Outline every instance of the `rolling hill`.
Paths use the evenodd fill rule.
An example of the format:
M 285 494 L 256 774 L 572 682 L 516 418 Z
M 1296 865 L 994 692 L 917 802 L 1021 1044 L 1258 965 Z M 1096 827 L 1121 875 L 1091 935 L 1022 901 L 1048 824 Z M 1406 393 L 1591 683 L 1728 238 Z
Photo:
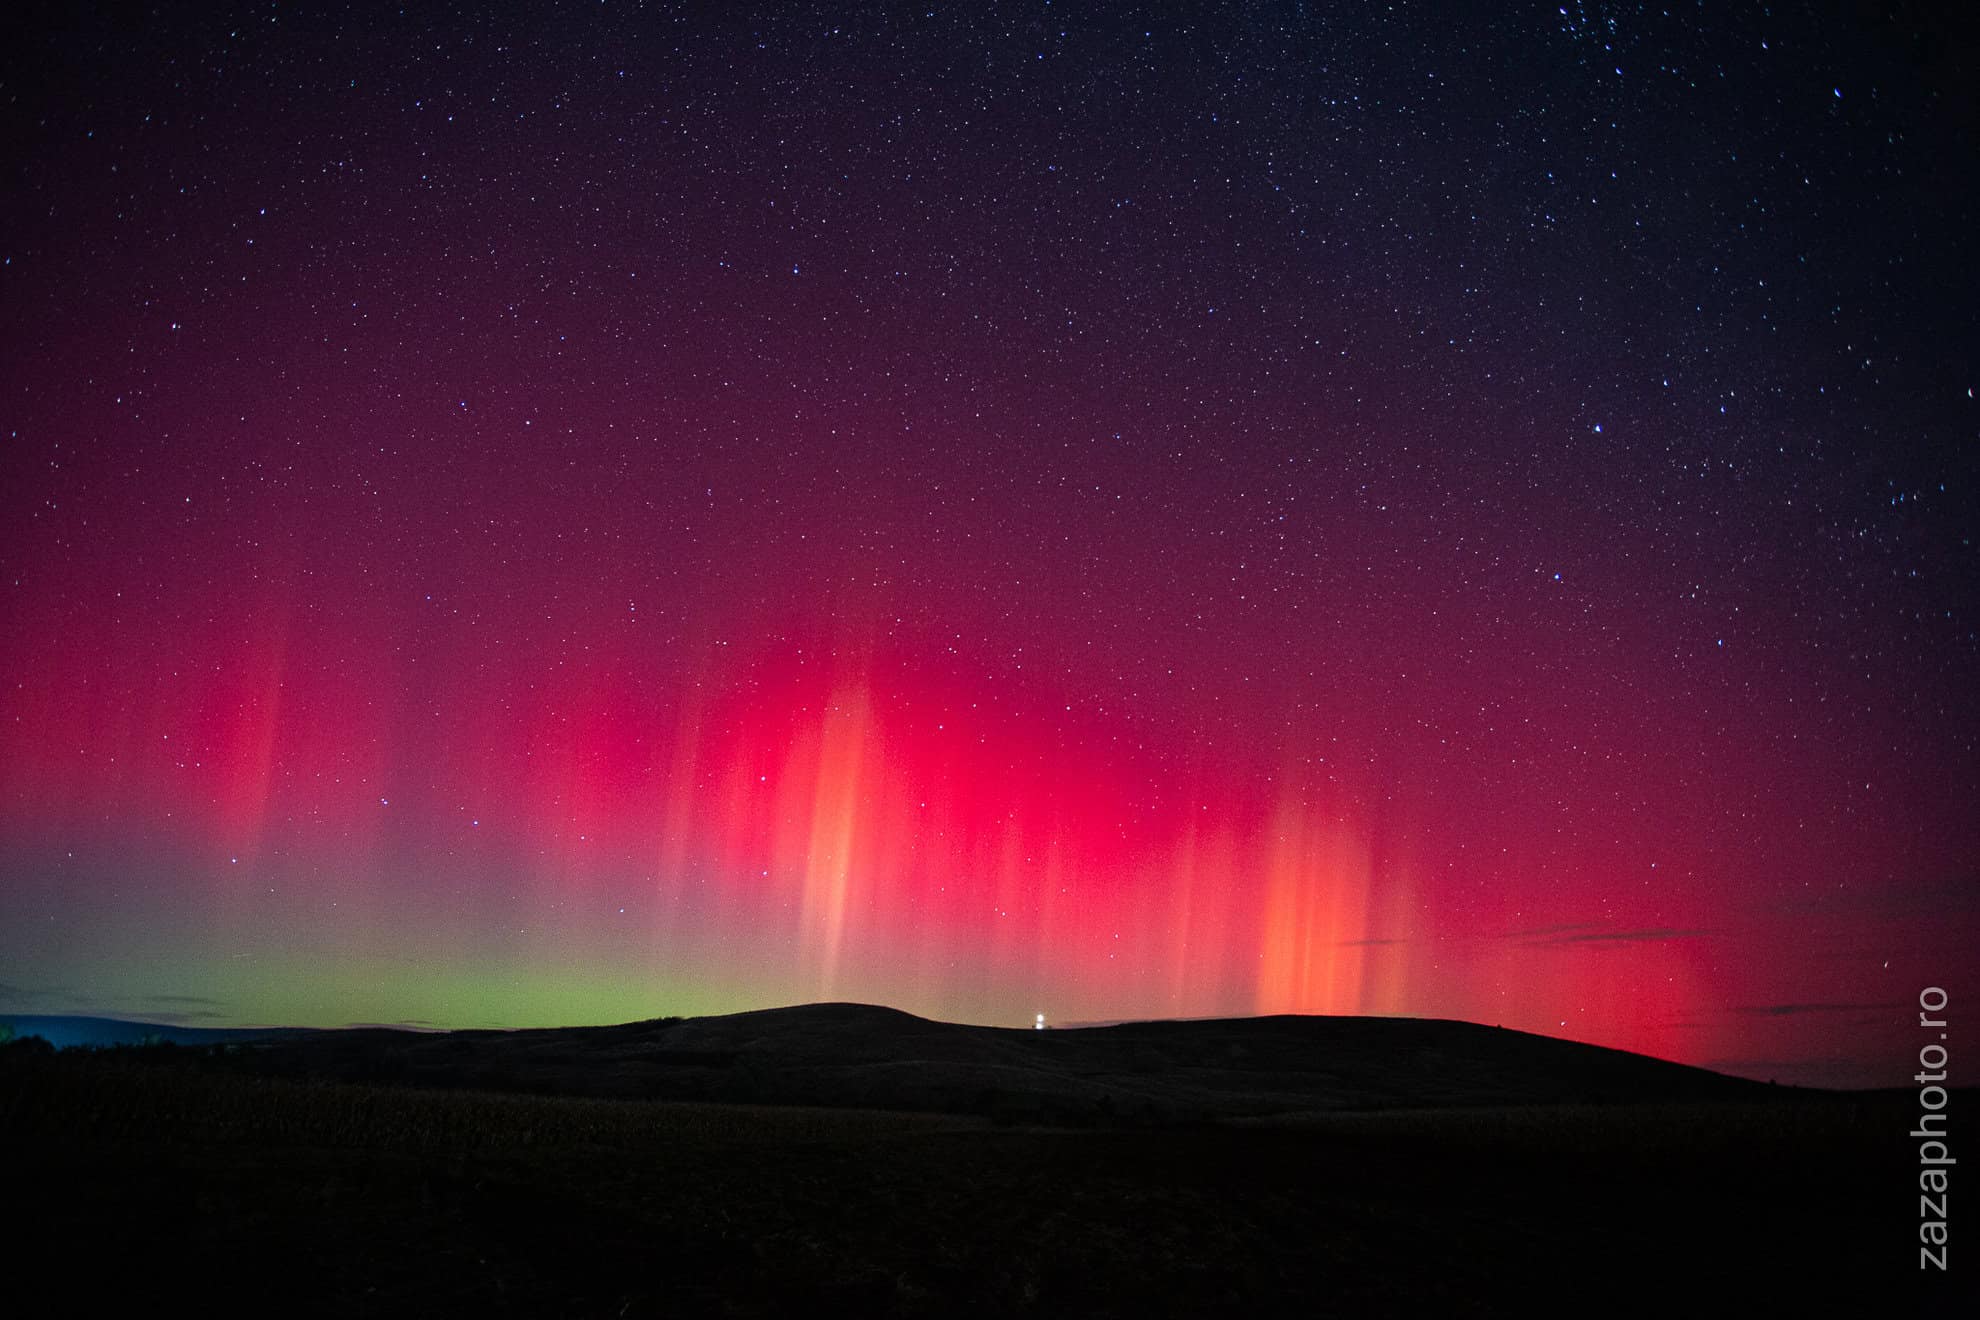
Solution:
M 1168 1122 L 1305 1112 L 1551 1103 L 1628 1103 L 1737 1099 L 1767 1092 L 1766 1086 L 1644 1056 L 1458 1021 L 1345 1017 L 1296 1017 L 1148 1022 L 1055 1031 L 1029 1031 L 934 1022 L 888 1008 L 854 1004 L 814 1004 L 728 1015 L 586 1028 L 418 1033 L 372 1028 L 303 1033 L 259 1040 L 243 1052 L 249 1067 L 278 1075 L 577 1096 L 839 1106 L 983 1114 L 1015 1120 L 1143 1119 Z

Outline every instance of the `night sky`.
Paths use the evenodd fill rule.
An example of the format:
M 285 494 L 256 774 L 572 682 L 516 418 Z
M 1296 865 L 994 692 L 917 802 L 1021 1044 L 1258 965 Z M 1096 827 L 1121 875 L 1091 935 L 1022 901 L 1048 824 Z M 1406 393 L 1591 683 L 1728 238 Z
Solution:
M 1459 1016 L 1795 1082 L 1893 1085 L 1913 1072 L 1919 989 L 1980 1002 L 1980 643 L 1976 643 L 1976 64 L 1972 39 L 1919 6 L 1449 5 L 638 6 L 613 2 L 519 7 L 9 6 L 0 33 L 0 1008 L 193 1022 L 546 1026 L 856 998 L 953 1020 L 1005 1024 L 1289 1012 Z

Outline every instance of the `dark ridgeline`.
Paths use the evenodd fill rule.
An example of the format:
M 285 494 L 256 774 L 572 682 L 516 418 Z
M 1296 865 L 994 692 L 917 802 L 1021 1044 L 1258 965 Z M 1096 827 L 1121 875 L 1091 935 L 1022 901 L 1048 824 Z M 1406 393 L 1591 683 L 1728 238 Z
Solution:
M 662 1019 L 607 1027 L 420 1033 L 375 1028 L 303 1034 L 259 1042 L 242 1054 L 246 1066 L 280 1075 L 579 1096 L 865 1107 L 1059 1121 L 1116 1118 L 1167 1122 L 1340 1110 L 1740 1099 L 1768 1090 L 1764 1085 L 1625 1052 L 1457 1021 L 1347 1017 L 1294 1017 L 1152 1022 L 1045 1031 L 950 1024 L 864 1004 L 815 1004 L 693 1019 Z
M 76 1015 L 8 1015 L 0 1015 L 0 1042 L 18 1038 L 38 1037 L 57 1049 L 163 1045 L 186 1046 L 210 1046 L 236 1044 L 315 1034 L 306 1028 L 237 1028 L 201 1027 Z
M 1528 1314 L 1592 1304 L 1605 1313 L 1910 1313 L 1937 1296 L 1910 1261 L 1915 1094 L 1794 1091 L 1589 1046 L 1458 1022 L 1352 1018 L 1161 1022 L 1045 1032 L 957 1026 L 863 1005 L 826 1004 L 717 1017 L 559 1030 L 428 1034 L 367 1028 L 266 1039 L 55 1051 L 37 1042 L 0 1047 L 0 1109 L 25 1219 L 10 1244 L 21 1269 L 61 1281 L 76 1314 L 142 1313 L 160 1298 L 267 1314 L 1102 1316 Z

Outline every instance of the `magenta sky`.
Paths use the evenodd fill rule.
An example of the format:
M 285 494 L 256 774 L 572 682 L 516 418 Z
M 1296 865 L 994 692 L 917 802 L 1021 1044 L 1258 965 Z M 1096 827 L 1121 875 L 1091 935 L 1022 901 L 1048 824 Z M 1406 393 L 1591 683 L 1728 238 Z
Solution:
M 1271 6 L 1189 26 L 1165 11 L 1062 21 L 1045 8 L 919 10 L 363 21 L 211 12 L 152 33 L 57 13 L 13 43 L 0 361 L 0 1011 L 101 1012 L 211 1023 L 542 1025 L 852 997 L 972 1022 L 1301 1011 L 1461 1016 L 1798 1082 L 1894 1083 L 1906 1077 L 1918 989 L 1980 992 L 1974 599 L 1972 182 L 1934 164 L 1972 145 L 1972 101 L 1887 30 L 1611 22 L 1585 6 L 1498 28 Z

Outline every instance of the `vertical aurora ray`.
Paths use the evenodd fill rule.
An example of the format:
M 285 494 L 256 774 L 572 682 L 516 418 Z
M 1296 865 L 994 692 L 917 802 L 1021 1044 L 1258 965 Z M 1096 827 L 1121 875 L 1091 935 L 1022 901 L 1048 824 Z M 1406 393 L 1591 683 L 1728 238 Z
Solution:
M 318 1004 L 379 1003 L 356 982 L 399 985 L 422 958 L 448 961 L 447 993 L 420 1002 L 461 1022 L 548 1020 L 552 1005 L 586 1003 L 609 1016 L 809 998 L 858 998 L 984 1021 L 1021 1020 L 1042 1005 L 1056 1021 L 1240 1013 L 1408 1013 L 1474 1017 L 1684 1057 L 1700 1037 L 1676 1028 L 1701 1000 L 1736 992 L 1710 983 L 1692 927 L 1669 926 L 1671 938 L 1607 939 L 1608 927 L 1554 929 L 1510 904 L 1455 930 L 1421 920 L 1422 871 L 1439 864 L 1434 830 L 1401 850 L 1373 847 L 1372 823 L 1339 784 L 1298 784 L 1289 756 L 1268 776 L 1244 770 L 1261 758 L 1199 757 L 1178 777 L 1161 756 L 1127 750 L 1108 721 L 1046 727 L 869 643 L 829 663 L 775 650 L 703 663 L 682 690 L 608 669 L 554 688 L 497 685 L 419 744 L 418 772 L 407 773 L 419 708 L 402 692 L 333 682 L 360 662 L 318 647 L 297 652 L 269 628 L 145 703 L 139 720 L 101 713 L 109 668 L 16 687 L 6 714 L 39 748 L 85 743 L 92 721 L 150 731 L 117 743 L 114 771 L 9 770 L 15 858 L 37 827 L 54 839 L 88 818 L 118 820 L 136 852 L 85 848 L 70 883 L 113 885 L 128 913 L 107 949 L 166 931 L 198 984 L 243 997 L 256 1021 L 296 1010 L 298 986 L 315 984 Z M 274 974 L 257 977 L 199 950 L 218 941 Z M 130 869 L 138 856 L 154 858 L 155 890 Z M 574 999 L 555 989 L 561 978 L 593 987 Z M 148 927 L 158 904 L 179 915 Z
M 1957 89 L 1851 28 L 1809 20 L 1791 61 L 1728 18 L 1638 25 L 1643 67 L 1724 67 L 1726 78 L 1613 83 L 1545 13 L 1482 28 L 1309 5 L 1280 51 L 1235 7 L 1186 34 L 1102 5 L 1067 18 L 1052 52 L 965 7 L 874 19 L 888 39 L 840 46 L 801 13 L 553 22 L 491 9 L 469 43 L 426 10 L 202 15 L 133 29 L 91 8 L 49 7 L 4 53 L 21 130 L 0 300 L 0 980 L 31 1006 L 136 1012 L 178 995 L 230 1020 L 523 1025 L 853 997 L 984 1023 L 1287 1011 L 1470 1017 L 1787 1079 L 1884 1083 L 1887 1019 L 1925 983 L 1977 997 L 1980 740 L 1974 732 L 1974 398 L 1956 365 L 1972 324 Z M 1863 97 L 1807 72 L 1825 62 L 1862 68 Z M 1538 106 L 1572 133 L 1507 137 Z

